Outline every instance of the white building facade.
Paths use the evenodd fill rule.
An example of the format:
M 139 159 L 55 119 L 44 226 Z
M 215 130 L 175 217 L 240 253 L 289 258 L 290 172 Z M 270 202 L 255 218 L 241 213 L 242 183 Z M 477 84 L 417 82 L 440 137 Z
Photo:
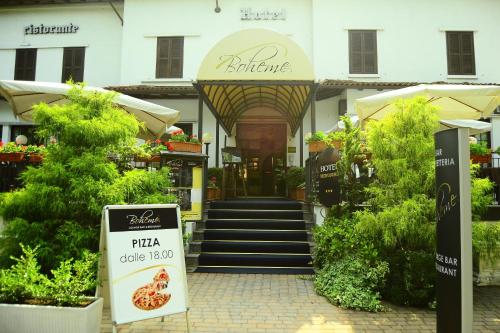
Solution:
M 195 132 L 218 134 L 219 144 L 209 145 L 210 166 L 217 164 L 216 151 L 225 146 L 238 146 L 253 153 L 259 173 L 281 159 L 280 166 L 301 165 L 307 156 L 303 140 L 305 133 L 333 128 L 342 113 L 354 113 L 354 101 L 358 98 L 375 94 L 385 90 L 432 82 L 483 84 L 500 82 L 500 67 L 497 62 L 500 46 L 494 37 L 500 35 L 500 0 L 484 0 L 397 1 L 389 0 L 277 0 L 272 2 L 260 0 L 194 0 L 178 1 L 170 0 L 74 1 L 4 1 L 0 6 L 0 79 L 18 79 L 61 82 L 70 76 L 85 81 L 88 85 L 106 87 L 181 111 L 183 127 Z M 217 101 L 200 93 L 199 80 L 200 67 L 215 45 L 231 35 L 248 29 L 264 29 L 281 35 L 299 48 L 312 66 L 311 84 L 305 88 L 304 98 L 297 103 L 295 116 L 288 119 L 283 110 L 294 103 L 294 92 L 284 92 L 297 81 L 277 77 L 275 82 L 266 78 L 252 88 L 252 82 L 235 76 L 233 86 L 243 85 L 249 89 L 273 89 L 277 96 L 283 91 L 283 102 L 266 103 L 262 93 L 256 100 L 263 103 L 243 102 L 239 110 L 231 99 L 231 86 L 219 94 L 228 98 L 228 110 L 218 110 Z M 14 118 L 7 102 L 0 99 L 0 122 L 3 142 L 11 140 L 23 124 Z M 500 118 L 493 117 L 492 149 L 500 146 Z M 270 148 L 269 140 L 284 143 Z M 242 39 L 239 47 L 244 48 L 250 41 Z M 300 129 L 293 121 L 299 118 L 303 120 Z M 224 120 L 232 112 L 232 123 Z M 265 130 L 276 134 L 266 138 Z

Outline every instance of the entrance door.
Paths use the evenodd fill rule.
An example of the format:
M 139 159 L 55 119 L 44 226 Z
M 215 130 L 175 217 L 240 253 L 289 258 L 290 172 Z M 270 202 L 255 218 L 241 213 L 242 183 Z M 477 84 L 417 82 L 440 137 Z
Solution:
M 259 124 L 239 123 L 237 126 L 237 146 L 242 150 L 242 158 L 247 167 L 247 187 L 249 195 L 258 196 L 280 196 L 284 195 L 284 183 L 283 176 L 285 167 L 286 147 L 286 124 Z

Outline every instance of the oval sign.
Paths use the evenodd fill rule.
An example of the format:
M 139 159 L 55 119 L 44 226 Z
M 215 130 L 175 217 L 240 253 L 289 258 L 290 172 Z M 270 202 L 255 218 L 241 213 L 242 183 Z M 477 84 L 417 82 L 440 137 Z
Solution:
M 319 190 L 318 197 L 321 204 L 327 207 L 330 207 L 341 202 L 341 198 L 340 185 L 338 179 L 336 162 L 341 159 L 337 149 L 329 148 L 319 154 L 318 159 Z

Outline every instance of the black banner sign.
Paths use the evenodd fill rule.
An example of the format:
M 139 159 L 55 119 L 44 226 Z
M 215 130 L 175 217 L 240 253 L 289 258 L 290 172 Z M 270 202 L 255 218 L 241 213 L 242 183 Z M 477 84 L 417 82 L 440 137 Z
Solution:
M 109 220 L 110 232 L 134 231 L 145 230 L 168 229 L 174 229 L 178 228 L 177 223 L 177 212 L 175 208 L 149 208 L 147 209 L 113 209 L 109 210 Z
M 462 268 L 461 247 L 460 164 L 458 128 L 435 133 L 436 199 L 436 210 L 437 230 L 436 265 L 437 277 L 436 283 L 437 303 L 437 333 L 452 332 L 462 332 L 462 305 L 461 274 Z
M 327 207 L 330 207 L 335 204 L 339 204 L 341 202 L 340 185 L 338 180 L 336 163 L 340 158 L 338 151 L 333 148 L 328 148 L 319 154 L 318 159 L 319 190 L 318 197 L 321 204 Z

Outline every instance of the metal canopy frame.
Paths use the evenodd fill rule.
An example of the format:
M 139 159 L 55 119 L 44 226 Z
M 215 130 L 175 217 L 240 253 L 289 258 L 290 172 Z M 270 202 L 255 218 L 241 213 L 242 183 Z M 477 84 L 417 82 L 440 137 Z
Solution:
M 237 80 L 239 81 L 199 81 L 192 83 L 228 136 L 231 136 L 231 131 L 238 119 L 242 116 L 244 112 L 254 107 L 261 106 L 266 106 L 275 109 L 285 118 L 291 129 L 292 135 L 295 135 L 300 126 L 310 104 L 314 94 L 318 86 L 314 81 L 281 81 L 277 80 L 265 81 Z

